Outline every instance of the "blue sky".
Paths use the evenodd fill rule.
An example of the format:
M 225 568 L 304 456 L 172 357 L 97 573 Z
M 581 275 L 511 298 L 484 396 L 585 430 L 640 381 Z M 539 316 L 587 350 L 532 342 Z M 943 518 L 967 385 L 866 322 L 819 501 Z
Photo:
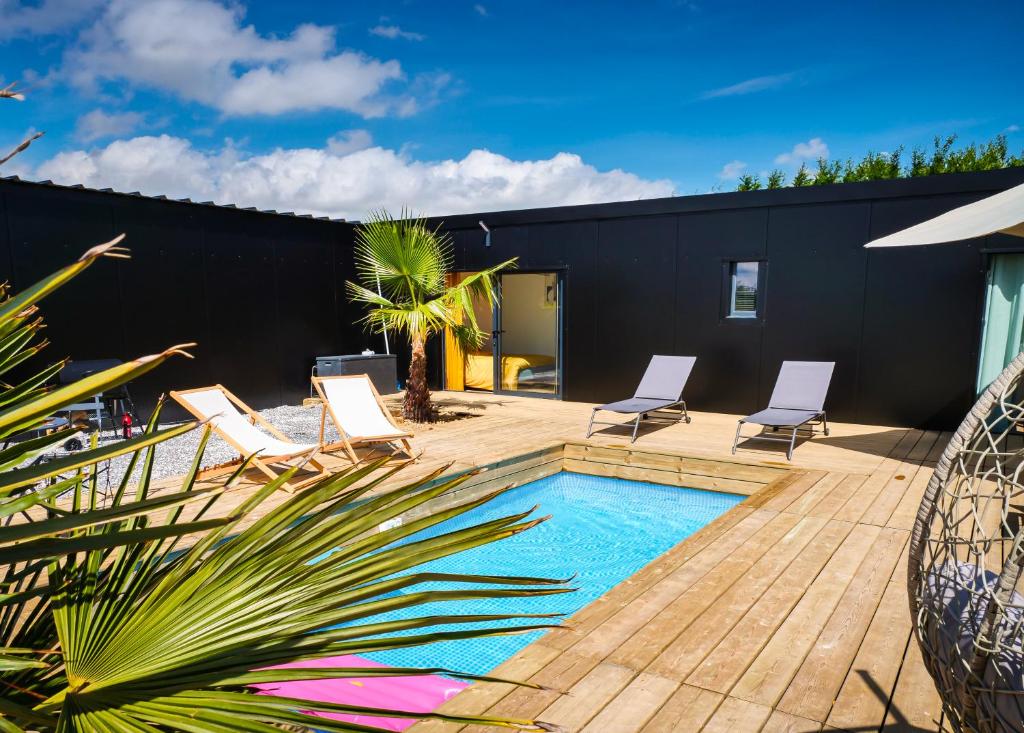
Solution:
M 966 142 L 1006 132 L 1015 151 L 1024 148 L 1024 91 L 1018 49 L 1024 2 L 1003 2 L 957 3 L 774 3 L 653 0 L 649 2 L 400 1 L 349 3 L 192 0 L 47 0 L 43 5 L 0 0 L 1 76 L 29 87 L 25 103 L 6 103 L 0 123 L 0 144 L 13 147 L 30 129 L 48 133 L 7 171 L 67 182 L 359 217 L 372 206 L 408 207 L 438 213 L 734 189 L 736 175 L 779 167 L 789 170 L 819 155 L 841 158 L 929 143 L 933 135 L 956 133 Z

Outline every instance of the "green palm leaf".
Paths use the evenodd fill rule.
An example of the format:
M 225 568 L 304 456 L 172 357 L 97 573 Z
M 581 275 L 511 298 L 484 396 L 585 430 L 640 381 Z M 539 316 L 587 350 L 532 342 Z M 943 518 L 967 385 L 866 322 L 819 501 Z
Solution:
M 403 468 L 381 459 L 328 476 L 272 507 L 269 498 L 300 469 L 296 466 L 226 506 L 222 500 L 249 465 L 248 459 L 219 484 L 197 484 L 211 428 L 205 426 L 188 472 L 177 485 L 155 493 L 152 480 L 157 451 L 199 424 L 160 429 L 160 405 L 141 436 L 74 454 L 31 466 L 25 462 L 68 438 L 72 430 L 14 441 L 0 456 L 0 580 L 0 731 L 97 731 L 135 733 L 258 731 L 276 733 L 284 726 L 332 731 L 369 731 L 368 727 L 323 717 L 317 713 L 409 717 L 405 712 L 254 694 L 253 685 L 295 680 L 447 674 L 473 681 L 507 681 L 441 669 L 294 668 L 285 664 L 427 644 L 548 629 L 558 620 L 550 614 L 516 614 L 513 599 L 571 592 L 562 579 L 430 572 L 423 564 L 518 534 L 545 520 L 528 511 L 446 532 L 442 523 L 473 511 L 503 492 L 454 501 L 447 500 L 472 474 L 440 481 L 446 467 L 387 491 Z M 403 220 L 368 230 L 367 241 L 378 238 L 383 258 L 360 262 L 361 276 L 380 278 L 381 291 L 353 290 L 377 307 L 368 322 L 409 329 L 474 328 L 472 298 L 493 296 L 493 270 L 446 288 L 447 249 L 419 222 Z M 69 403 L 136 378 L 181 351 L 175 347 L 50 391 L 44 387 L 64 362 L 47 367 L 17 385 L 0 385 L 0 437 L 15 437 Z M 34 356 L 43 346 L 35 304 L 103 254 L 123 255 L 114 241 L 16 297 L 0 286 L 0 374 Z M 554 729 L 538 722 L 423 713 L 416 716 L 534 731 Z M 100 499 L 99 467 L 127 454 L 129 462 L 111 497 Z M 463 602 L 487 598 L 509 598 L 509 612 L 494 615 L 459 612 Z M 408 613 L 426 604 L 443 604 L 451 610 L 429 616 Z M 397 516 L 405 521 L 389 530 L 379 530 Z M 499 628 L 480 626 L 494 622 L 518 624 Z M 414 304 L 403 296 L 415 287 Z

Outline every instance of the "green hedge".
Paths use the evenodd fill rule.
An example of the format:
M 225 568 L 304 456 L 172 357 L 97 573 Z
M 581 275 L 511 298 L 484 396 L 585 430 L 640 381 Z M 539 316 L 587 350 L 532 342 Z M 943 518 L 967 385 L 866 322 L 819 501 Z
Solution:
M 1006 135 L 1000 134 L 985 143 L 954 147 L 957 135 L 935 138 L 932 149 L 916 148 L 911 152 L 909 161 L 903 161 L 905 147 L 901 146 L 891 153 L 868 152 L 858 163 L 849 158 L 844 162 L 818 158 L 815 171 L 803 164 L 787 185 L 785 172 L 777 169 L 770 172 L 764 183 L 758 175 L 743 175 L 736 189 L 742 191 L 829 184 L 926 176 L 947 173 L 981 171 L 1024 166 L 1024 151 L 1016 155 L 1009 153 Z

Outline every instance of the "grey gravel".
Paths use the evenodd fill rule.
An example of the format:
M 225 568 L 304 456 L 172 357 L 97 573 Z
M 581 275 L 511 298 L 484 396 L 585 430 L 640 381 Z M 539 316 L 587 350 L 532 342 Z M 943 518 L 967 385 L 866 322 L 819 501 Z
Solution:
M 317 406 L 308 407 L 285 405 L 260 411 L 261 416 L 294 441 L 302 443 L 316 443 L 319 439 L 321 408 Z M 196 430 L 157 445 L 153 469 L 153 480 L 185 475 L 190 469 L 195 457 L 202 431 Z M 212 434 L 204 452 L 203 466 L 213 466 L 227 462 L 237 457 L 237 452 L 215 434 Z M 130 460 L 130 454 L 109 460 L 109 469 L 102 474 L 101 483 L 107 488 L 120 482 Z M 121 441 L 120 435 L 106 429 L 101 436 L 100 445 Z M 338 433 L 328 419 L 325 438 L 330 442 L 338 440 Z M 52 452 L 55 457 L 69 454 L 61 447 Z M 134 485 L 141 473 L 141 467 L 137 467 L 132 481 Z M 169 427 L 182 423 L 165 423 L 159 427 Z M 80 437 L 86 444 L 89 437 L 84 435 Z

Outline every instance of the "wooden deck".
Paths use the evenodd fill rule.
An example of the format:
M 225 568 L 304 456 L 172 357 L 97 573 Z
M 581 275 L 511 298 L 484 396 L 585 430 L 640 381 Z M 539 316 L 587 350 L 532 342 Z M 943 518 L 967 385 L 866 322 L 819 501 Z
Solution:
M 829 435 L 802 444 L 789 465 L 779 444 L 755 443 L 740 447 L 739 461 L 798 469 L 701 530 L 570 619 L 563 630 L 551 632 L 495 670 L 497 675 L 538 682 L 551 690 L 539 691 L 494 684 L 475 684 L 444 706 L 445 711 L 536 718 L 587 733 L 668 733 L 672 731 L 939 731 L 940 705 L 912 638 L 905 584 L 907 543 L 920 497 L 948 436 L 934 432 L 836 424 Z M 420 471 L 443 459 L 456 460 L 455 468 L 480 465 L 558 441 L 582 439 L 589 406 L 585 404 L 439 392 L 437 402 L 473 416 L 419 430 L 416 445 L 425 452 Z M 639 437 L 635 448 L 728 460 L 735 416 L 695 413 L 693 423 L 654 428 Z M 612 428 L 592 437 L 591 445 L 628 447 L 628 432 Z M 459 726 L 429 721 L 413 727 L 414 733 L 461 730 Z
M 734 457 L 729 453 L 737 416 L 693 412 L 693 424 L 652 425 L 642 432 L 634 449 L 742 463 L 765 477 L 777 474 L 783 478 L 753 488 L 748 499 L 576 614 L 563 628 L 549 633 L 494 670 L 496 675 L 533 681 L 550 689 L 539 691 L 498 684 L 475 684 L 451 700 L 442 711 L 540 719 L 586 733 L 668 733 L 676 731 L 938 731 L 941 707 L 912 639 L 905 584 L 908 539 L 920 497 L 948 435 L 932 432 L 834 423 L 831 434 L 800 444 L 790 465 L 780 443 L 749 443 Z M 403 482 L 450 462 L 454 471 L 465 470 L 573 441 L 593 447 L 629 447 L 629 431 L 610 427 L 583 442 L 590 405 L 480 394 L 442 392 L 434 395 L 449 420 L 416 429 L 415 447 L 423 456 L 392 480 Z M 429 721 L 413 726 L 413 733 L 455 732 L 460 726 Z M 225 496 L 228 505 L 243 500 L 250 492 L 243 486 Z M 329 467 L 347 465 L 342 459 L 328 458 Z

